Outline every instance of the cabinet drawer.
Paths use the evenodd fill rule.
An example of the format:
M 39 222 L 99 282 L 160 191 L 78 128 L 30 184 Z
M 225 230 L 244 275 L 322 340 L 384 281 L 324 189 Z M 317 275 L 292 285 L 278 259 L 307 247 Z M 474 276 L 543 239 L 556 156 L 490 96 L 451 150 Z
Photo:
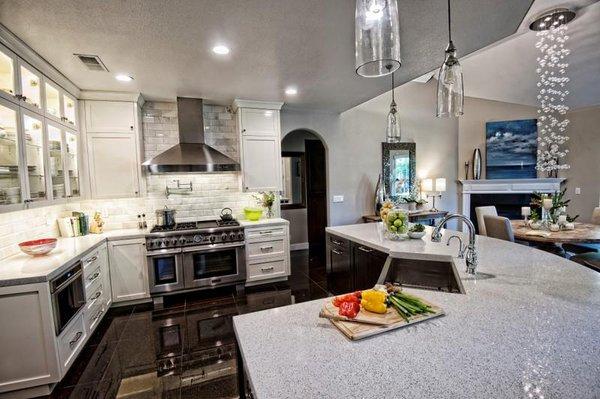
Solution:
M 86 290 L 86 309 L 89 309 L 94 306 L 98 303 L 102 302 L 106 302 L 107 295 L 111 294 L 106 288 L 104 281 L 100 281 L 96 284 L 92 285 L 90 290 Z
M 248 267 L 247 274 L 247 281 L 251 281 L 274 278 L 288 275 L 286 274 L 286 264 L 285 259 L 279 259 L 277 260 L 271 260 L 263 262 L 257 263 L 251 263 L 246 267 Z
M 62 332 L 58 339 L 58 350 L 63 375 L 73 362 L 81 348 L 82 348 L 87 338 L 87 336 L 84 324 L 84 312 L 80 312 L 72 321 L 69 327 Z
M 273 227 L 254 228 L 250 229 L 246 229 L 246 238 L 248 242 L 253 242 L 269 240 L 276 238 L 285 236 L 285 226 L 271 226 Z
M 348 240 L 334 235 L 328 234 L 327 239 L 329 245 L 333 247 L 337 247 L 339 249 L 346 250 L 344 249 L 349 249 L 350 245 L 350 241 Z
M 104 280 L 104 276 L 105 270 L 101 266 L 97 266 L 97 267 L 93 269 L 88 273 L 84 273 L 84 281 L 86 296 L 92 293 L 98 285 Z
M 85 323 L 86 331 L 90 334 L 93 332 L 101 320 L 103 315 L 106 310 L 105 304 L 101 295 L 99 301 L 95 301 L 95 304 L 85 311 Z
M 247 258 L 251 260 L 254 258 L 273 255 L 283 255 L 285 250 L 285 244 L 283 236 L 281 239 L 267 241 L 263 241 L 251 242 L 247 244 L 247 250 L 246 254 Z
M 104 248 L 99 248 L 82 259 L 83 268 L 84 272 L 84 277 L 91 275 L 94 270 L 102 264 L 103 258 L 101 252 L 102 249 L 107 250 Z

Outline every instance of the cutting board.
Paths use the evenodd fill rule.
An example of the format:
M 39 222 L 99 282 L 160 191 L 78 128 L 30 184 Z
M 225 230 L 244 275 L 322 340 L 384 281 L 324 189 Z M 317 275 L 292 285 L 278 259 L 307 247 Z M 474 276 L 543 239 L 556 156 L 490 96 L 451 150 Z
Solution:
M 351 340 L 358 340 L 375 335 L 384 333 L 388 331 L 404 327 L 424 321 L 444 315 L 444 311 L 439 307 L 421 298 L 418 298 L 424 303 L 430 306 L 434 313 L 421 314 L 410 317 L 408 322 L 401 318 L 394 308 L 389 308 L 385 314 L 379 314 L 367 311 L 361 308 L 360 312 L 355 319 L 345 319 L 353 321 L 334 320 L 329 321 L 342 332 L 345 336 Z M 338 308 L 333 305 L 331 297 L 323 305 L 322 313 L 327 316 L 338 318 Z

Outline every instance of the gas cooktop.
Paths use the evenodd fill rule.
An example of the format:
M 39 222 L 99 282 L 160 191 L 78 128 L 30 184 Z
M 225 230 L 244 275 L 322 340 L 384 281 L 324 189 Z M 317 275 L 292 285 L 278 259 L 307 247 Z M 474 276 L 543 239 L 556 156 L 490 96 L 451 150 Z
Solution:
M 190 230 L 198 230 L 217 229 L 223 227 L 236 227 L 241 226 L 237 220 L 226 221 L 220 220 L 208 220 L 206 221 L 183 222 L 170 226 L 155 226 L 151 229 L 150 233 L 165 232 L 178 232 Z

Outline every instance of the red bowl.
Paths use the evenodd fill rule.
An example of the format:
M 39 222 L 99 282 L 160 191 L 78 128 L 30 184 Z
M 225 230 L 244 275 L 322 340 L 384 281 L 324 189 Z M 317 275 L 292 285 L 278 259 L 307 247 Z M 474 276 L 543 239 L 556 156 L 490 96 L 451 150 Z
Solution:
M 57 238 L 44 238 L 40 239 L 22 242 L 18 244 L 21 251 L 29 255 L 34 256 L 43 255 L 48 253 L 56 247 L 57 243 Z

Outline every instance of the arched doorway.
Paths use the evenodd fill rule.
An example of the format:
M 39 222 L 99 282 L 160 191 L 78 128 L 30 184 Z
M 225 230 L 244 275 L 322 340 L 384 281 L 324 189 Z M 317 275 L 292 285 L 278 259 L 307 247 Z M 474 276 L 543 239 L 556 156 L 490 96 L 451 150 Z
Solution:
M 290 221 L 290 234 L 291 250 L 310 249 L 311 255 L 323 254 L 325 249 L 325 228 L 327 224 L 327 183 L 326 150 L 323 140 L 314 132 L 304 129 L 298 129 L 290 132 L 283 137 L 281 145 L 283 166 L 282 171 L 283 184 L 282 206 L 282 217 Z

